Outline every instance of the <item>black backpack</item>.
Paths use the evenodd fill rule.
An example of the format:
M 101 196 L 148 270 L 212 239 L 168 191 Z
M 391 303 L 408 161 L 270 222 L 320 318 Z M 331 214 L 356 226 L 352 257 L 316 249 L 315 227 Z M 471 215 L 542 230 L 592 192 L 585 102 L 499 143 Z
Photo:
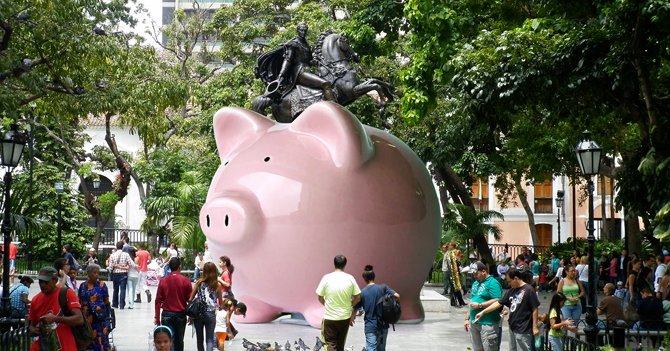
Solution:
M 395 332 L 394 324 L 398 322 L 400 318 L 401 314 L 401 307 L 398 299 L 393 296 L 388 290 L 388 287 L 384 284 L 381 285 L 382 292 L 382 296 L 377 302 L 375 306 L 382 305 L 382 318 L 383 322 L 392 326 Z

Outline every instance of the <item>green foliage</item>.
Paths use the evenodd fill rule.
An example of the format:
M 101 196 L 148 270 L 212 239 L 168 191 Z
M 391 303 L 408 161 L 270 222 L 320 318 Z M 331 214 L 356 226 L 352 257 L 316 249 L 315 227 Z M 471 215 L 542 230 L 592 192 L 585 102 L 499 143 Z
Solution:
M 443 225 L 445 230 L 454 236 L 457 240 L 464 241 L 473 239 L 478 235 L 488 236 L 490 233 L 497 241 L 502 238 L 500 229 L 497 225 L 487 223 L 495 219 L 504 220 L 503 214 L 495 211 L 477 211 L 468 206 L 457 204 L 447 204 L 450 212 L 444 214 Z
M 625 247 L 625 241 L 621 239 L 619 240 L 596 240 L 594 244 L 594 251 L 596 259 L 599 259 L 602 253 L 607 253 L 609 258 L 612 252 L 619 252 Z M 569 237 L 566 242 L 560 243 L 555 243 L 548 250 L 549 253 L 556 253 L 558 258 L 568 258 L 572 256 L 574 244 Z M 588 241 L 583 238 L 578 238 L 576 242 L 576 246 L 580 253 L 583 253 L 588 247 Z M 651 246 L 648 242 L 643 242 L 642 251 L 637 253 L 640 257 L 653 253 L 653 250 Z M 632 251 L 627 254 L 632 254 Z

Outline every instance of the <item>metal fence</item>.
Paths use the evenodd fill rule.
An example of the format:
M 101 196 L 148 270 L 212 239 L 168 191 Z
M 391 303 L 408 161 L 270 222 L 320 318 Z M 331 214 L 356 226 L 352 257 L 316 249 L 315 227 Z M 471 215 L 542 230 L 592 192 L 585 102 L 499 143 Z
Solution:
M 667 332 L 668 326 L 664 321 L 647 321 L 640 324 L 632 324 L 628 327 L 617 327 L 611 328 L 607 326 L 604 320 L 599 320 L 599 328 L 597 340 L 597 345 L 589 344 L 585 339 L 584 327 L 586 327 L 586 321 L 583 319 L 578 321 L 576 326 L 580 329 L 576 335 L 566 332 L 564 339 L 564 351 L 596 351 L 601 347 L 607 345 L 614 347 L 615 349 L 638 350 L 660 350 Z M 546 327 L 541 350 L 550 351 L 554 351 L 548 340 L 549 328 Z
M 120 240 L 124 233 L 127 234 L 131 244 L 146 243 L 148 239 L 146 233 L 138 229 L 124 229 L 104 228 L 102 234 L 100 244 L 107 245 L 114 245 Z
M 501 261 L 505 256 L 513 261 L 519 255 L 523 254 L 524 249 L 528 249 L 530 253 L 535 253 L 541 256 L 549 254 L 549 250 L 551 246 L 520 245 L 512 244 L 488 244 L 490 249 L 493 257 L 496 261 Z
M 29 333 L 27 321 L 24 319 L 19 320 L 17 319 L 7 321 L 2 320 L 2 325 L 8 323 L 13 325 L 14 329 L 0 334 L 0 350 L 5 351 L 29 351 L 32 343 L 32 338 Z

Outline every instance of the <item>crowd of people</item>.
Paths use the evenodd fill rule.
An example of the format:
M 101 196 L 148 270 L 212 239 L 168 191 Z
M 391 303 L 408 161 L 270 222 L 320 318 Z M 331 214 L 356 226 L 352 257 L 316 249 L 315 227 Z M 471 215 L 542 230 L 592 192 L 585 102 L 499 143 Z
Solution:
M 582 316 L 586 311 L 586 300 L 591 293 L 596 306 L 596 314 L 601 317 L 598 323 L 599 329 L 628 328 L 639 330 L 665 330 L 670 322 L 670 271 L 668 264 L 670 256 L 666 250 L 660 255 L 646 255 L 642 257 L 635 253 L 629 256 L 626 250 L 602 254 L 599 260 L 594 260 L 592 272 L 589 276 L 588 253 L 582 255 L 576 249 L 570 257 L 560 258 L 554 253 L 542 260 L 527 248 L 515 258 L 510 257 L 506 249 L 495 257 L 500 261 L 495 264 L 486 264 L 477 260 L 477 254 L 470 256 L 471 263 L 463 263 L 464 255 L 453 242 L 442 246 L 443 254 L 442 268 L 444 283 L 443 295 L 449 296 L 453 307 L 468 307 L 470 311 L 465 318 L 464 329 L 471 334 L 473 350 L 499 350 L 502 336 L 502 323 L 506 318 L 509 322 L 510 350 L 536 350 L 537 339 L 546 334 L 554 351 L 563 351 L 562 342 L 566 332 L 579 333 L 581 328 L 585 327 Z M 554 293 L 550 301 L 548 313 L 539 315 L 538 310 L 540 303 L 536 293 L 540 291 Z M 470 303 L 465 303 L 463 298 L 469 291 Z M 589 286 L 597 287 L 591 292 Z

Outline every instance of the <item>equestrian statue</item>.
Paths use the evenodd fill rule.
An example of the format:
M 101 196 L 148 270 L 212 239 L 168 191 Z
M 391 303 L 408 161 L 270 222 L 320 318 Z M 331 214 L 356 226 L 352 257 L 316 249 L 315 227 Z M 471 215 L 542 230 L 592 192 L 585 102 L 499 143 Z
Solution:
M 401 95 L 391 84 L 377 79 L 370 79 L 362 83 L 351 63 L 360 61 L 359 55 L 353 51 L 343 33 L 339 34 L 332 30 L 327 30 L 319 35 L 313 53 L 305 37 L 309 27 L 304 23 L 297 25 L 297 36 L 277 48 L 262 54 L 258 57 L 255 68 L 256 77 L 262 80 L 266 85 L 266 92 L 252 101 L 252 110 L 265 115 L 265 110 L 271 106 L 273 118 L 282 123 L 290 123 L 311 104 L 325 100 L 332 101 L 345 106 L 371 91 L 376 91 L 378 98 L 378 111 L 383 124 L 388 127 L 383 118 L 386 103 Z M 316 66 L 316 74 L 312 73 L 310 68 Z

